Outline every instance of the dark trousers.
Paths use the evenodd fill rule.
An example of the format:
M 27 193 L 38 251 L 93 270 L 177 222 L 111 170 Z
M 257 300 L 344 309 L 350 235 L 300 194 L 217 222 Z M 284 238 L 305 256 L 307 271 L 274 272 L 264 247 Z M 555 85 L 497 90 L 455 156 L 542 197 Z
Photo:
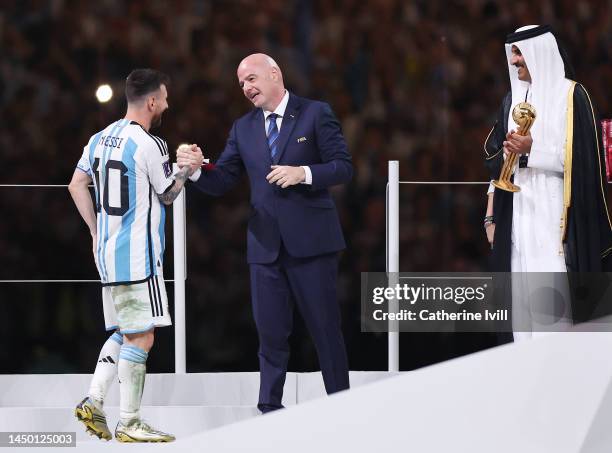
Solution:
M 328 394 L 349 388 L 348 364 L 346 350 L 341 328 L 339 308 L 336 296 L 336 288 L 338 257 L 336 253 L 307 258 L 299 258 L 291 257 L 282 246 L 276 261 L 270 264 L 250 264 L 252 306 L 259 339 L 260 387 L 258 407 L 263 413 L 282 408 L 282 397 L 289 356 L 288 338 L 292 330 L 293 309 L 296 304 L 305 322 L 316 348 L 326 390 Z

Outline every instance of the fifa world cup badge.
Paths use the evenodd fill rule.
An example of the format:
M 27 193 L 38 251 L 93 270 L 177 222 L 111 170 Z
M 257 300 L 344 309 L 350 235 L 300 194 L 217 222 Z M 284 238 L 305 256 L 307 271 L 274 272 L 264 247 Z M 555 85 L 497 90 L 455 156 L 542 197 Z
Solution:
M 171 175 L 172 171 L 171 167 L 170 162 L 168 159 L 167 161 L 163 162 L 162 166 L 163 166 L 164 173 L 167 179 L 170 175 Z

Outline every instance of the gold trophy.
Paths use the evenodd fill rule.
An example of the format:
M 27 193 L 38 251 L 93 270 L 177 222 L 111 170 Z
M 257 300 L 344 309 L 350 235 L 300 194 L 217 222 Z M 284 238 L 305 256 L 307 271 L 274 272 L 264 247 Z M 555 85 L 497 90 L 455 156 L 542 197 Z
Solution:
M 518 126 L 517 134 L 523 136 L 527 135 L 535 120 L 536 116 L 535 108 L 530 104 L 526 102 L 521 102 L 514 107 L 512 113 L 513 119 Z M 509 153 L 505 160 L 498 180 L 495 180 L 491 183 L 497 188 L 511 192 L 520 192 L 520 187 L 510 182 L 510 178 L 518 160 L 519 155 L 515 153 Z

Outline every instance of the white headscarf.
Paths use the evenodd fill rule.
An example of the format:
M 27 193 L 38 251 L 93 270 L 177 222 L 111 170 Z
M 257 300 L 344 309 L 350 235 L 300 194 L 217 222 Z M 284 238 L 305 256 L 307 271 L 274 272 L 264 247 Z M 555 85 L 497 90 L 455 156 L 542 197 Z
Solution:
M 564 146 L 566 126 L 566 113 L 568 92 L 571 82 L 565 78 L 564 64 L 555 38 L 551 32 L 547 32 L 541 35 L 523 40 L 505 44 L 512 94 L 512 104 L 508 120 L 508 130 L 514 129 L 518 127 L 512 118 L 512 108 L 517 104 L 524 101 L 529 89 L 528 102 L 533 105 L 536 111 L 536 118 L 531 129 L 531 134 L 534 142 L 538 147 L 558 149 Z M 509 63 L 512 56 L 511 49 L 514 44 L 520 51 L 531 76 L 531 83 L 518 80 L 518 69 Z M 519 32 L 537 27 L 536 25 L 529 25 L 515 30 Z

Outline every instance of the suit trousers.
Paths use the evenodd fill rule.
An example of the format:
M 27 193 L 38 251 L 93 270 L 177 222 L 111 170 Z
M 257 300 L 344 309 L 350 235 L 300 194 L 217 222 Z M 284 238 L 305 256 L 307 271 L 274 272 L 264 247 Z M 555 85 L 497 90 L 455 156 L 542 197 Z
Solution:
M 294 305 L 296 305 L 314 342 L 326 390 L 328 394 L 349 388 L 348 363 L 345 345 L 341 329 L 341 322 L 336 287 L 338 264 L 338 253 L 333 253 L 305 258 L 298 258 L 290 256 L 282 244 L 278 256 L 272 264 L 250 264 L 252 307 L 259 338 L 260 389 L 258 407 L 263 413 L 282 408 L 282 398 L 289 355 L 288 338 L 292 330 Z

